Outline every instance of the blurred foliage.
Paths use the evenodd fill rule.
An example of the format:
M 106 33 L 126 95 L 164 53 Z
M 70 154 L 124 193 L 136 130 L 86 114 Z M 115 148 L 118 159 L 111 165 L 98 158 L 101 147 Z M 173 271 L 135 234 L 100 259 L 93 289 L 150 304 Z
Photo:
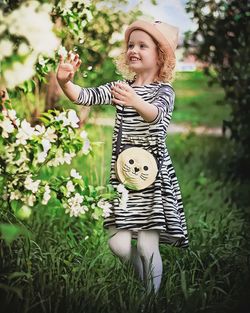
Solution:
M 120 46 L 122 39 L 120 34 L 124 31 L 124 27 L 129 24 L 142 13 L 138 8 L 139 2 L 129 11 L 125 9 L 129 2 L 128 0 L 124 0 L 119 2 L 113 1 L 106 2 L 98 0 L 90 1 L 86 0 L 78 1 L 74 1 L 52 0 L 54 1 L 38 0 L 40 4 L 48 3 L 53 6 L 51 13 L 51 19 L 54 24 L 54 30 L 56 34 L 60 39 L 63 46 L 67 49 L 79 54 L 82 61 L 81 68 L 75 76 L 75 81 L 80 83 L 85 86 L 95 85 L 96 86 L 119 77 L 112 59 L 109 55 L 112 50 Z M 44 58 L 37 61 L 36 68 L 36 77 L 29 83 L 26 82 L 13 90 L 9 90 L 9 94 L 11 98 L 19 97 L 19 92 L 40 94 L 40 99 L 42 94 L 45 95 L 45 89 L 47 74 L 52 70 L 56 70 L 58 60 L 49 58 Z M 28 2 L 27 0 L 21 1 L 16 1 L 6 0 L 1 3 L 0 8 L 6 15 L 22 6 L 21 5 Z M 15 45 L 19 45 L 24 39 L 12 38 L 4 33 L 0 36 L 7 36 L 9 40 L 13 39 Z M 34 106 L 41 109 L 41 102 L 36 96 Z M 5 32 L 9 32 L 6 28 Z
M 249 17 L 250 13 L 250 5 L 249 1 L 225 0 L 189 0 L 186 5 L 187 12 L 192 14 L 193 20 L 199 25 L 195 32 L 188 32 L 184 44 L 188 51 L 195 54 L 198 58 L 206 63 L 205 73 L 211 77 L 211 82 L 218 80 L 225 92 L 225 99 L 231 107 L 231 120 L 223 120 L 223 130 L 230 129 L 231 137 L 235 145 L 235 152 L 232 158 L 232 169 L 236 175 L 241 175 L 241 177 L 248 177 L 250 173 L 250 129 L 249 125 L 250 115 L 250 109 L 249 104 L 250 96 L 248 80 L 250 69 L 250 64 L 249 60 L 250 52 L 250 48 L 248 42 L 250 31 Z M 215 76 L 211 68 L 217 72 Z

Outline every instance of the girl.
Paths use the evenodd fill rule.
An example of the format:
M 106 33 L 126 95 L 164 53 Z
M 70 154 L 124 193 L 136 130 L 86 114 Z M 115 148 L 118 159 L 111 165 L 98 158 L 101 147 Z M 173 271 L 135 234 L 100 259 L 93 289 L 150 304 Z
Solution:
M 126 205 L 121 206 L 118 198 L 112 202 L 112 213 L 104 219 L 104 228 L 108 230 L 109 238 L 108 243 L 111 251 L 123 261 L 128 261 L 132 263 L 140 279 L 145 282 L 146 291 L 158 293 L 162 276 L 162 261 L 159 249 L 159 243 L 168 244 L 184 248 L 188 247 L 188 238 L 181 194 L 174 168 L 166 146 L 165 141 L 174 106 L 175 93 L 171 85 L 175 64 L 175 51 L 178 39 L 178 29 L 171 25 L 158 21 L 153 23 L 139 20 L 131 24 L 125 32 L 125 51 L 118 63 L 118 67 L 127 79 L 123 81 L 112 82 L 93 88 L 83 88 L 71 82 L 81 63 L 78 55 L 70 53 L 64 62 L 61 55 L 57 75 L 58 81 L 66 96 L 73 102 L 80 105 L 111 104 L 116 105 L 116 117 L 113 138 L 110 183 L 125 195 Z M 139 144 L 151 151 L 158 159 L 162 160 L 160 171 L 155 180 L 151 185 L 141 190 L 128 190 L 121 187 L 115 169 L 117 140 L 121 143 L 121 147 L 127 144 Z M 137 247 L 131 245 L 131 239 L 137 239 Z M 133 160 L 131 155 L 128 166 L 133 166 Z M 122 133 L 118 135 L 122 120 Z M 133 75 L 133 79 L 128 79 L 128 74 Z

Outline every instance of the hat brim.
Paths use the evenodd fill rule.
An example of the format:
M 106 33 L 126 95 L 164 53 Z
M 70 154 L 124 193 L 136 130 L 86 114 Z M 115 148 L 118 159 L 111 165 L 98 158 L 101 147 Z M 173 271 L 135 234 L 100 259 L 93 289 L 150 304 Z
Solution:
M 131 33 L 135 30 L 141 30 L 147 33 L 157 41 L 160 45 L 163 50 L 165 50 L 170 57 L 175 59 L 175 54 L 171 46 L 167 40 L 162 34 L 156 27 L 152 27 L 152 24 L 149 23 L 144 21 L 136 21 L 133 23 L 126 29 L 125 34 L 125 40 L 127 45 L 129 38 L 129 37 Z

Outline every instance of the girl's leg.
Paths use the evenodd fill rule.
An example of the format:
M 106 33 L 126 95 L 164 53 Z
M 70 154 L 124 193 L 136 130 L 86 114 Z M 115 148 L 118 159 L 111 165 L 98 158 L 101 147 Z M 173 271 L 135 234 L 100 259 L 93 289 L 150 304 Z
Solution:
M 160 287 L 161 280 L 162 276 L 162 261 L 159 249 L 159 241 L 160 231 L 156 230 L 147 230 L 143 231 L 138 231 L 138 239 L 137 246 L 138 252 L 141 257 L 143 263 L 144 271 L 144 283 L 145 281 L 147 292 L 151 292 L 153 286 L 154 288 L 154 292 L 157 293 Z
M 114 254 L 119 257 L 122 261 L 130 261 L 131 257 L 131 241 L 132 235 L 131 231 L 127 230 L 117 230 L 114 226 L 110 226 L 108 230 L 108 238 L 109 236 L 108 243 L 109 247 L 113 253 Z
M 135 271 L 138 277 L 142 282 L 143 280 L 143 265 L 142 260 L 138 252 L 137 247 L 133 246 L 132 245 L 131 260 L 132 264 L 134 265 Z
M 133 265 L 136 273 L 138 277 L 142 280 L 143 280 L 143 268 L 142 261 L 137 251 L 137 247 L 132 246 L 131 242 L 132 236 L 132 232 L 128 230 L 117 230 L 114 226 L 110 226 L 108 230 L 108 234 L 109 238 L 108 243 L 111 250 L 111 251 L 123 261 L 130 261 Z

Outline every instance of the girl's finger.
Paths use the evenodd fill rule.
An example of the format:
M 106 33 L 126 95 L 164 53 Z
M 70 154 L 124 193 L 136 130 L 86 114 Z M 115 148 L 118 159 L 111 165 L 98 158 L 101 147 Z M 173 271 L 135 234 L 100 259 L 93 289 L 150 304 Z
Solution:
M 68 55 L 67 56 L 67 60 L 68 62 L 72 62 L 72 61 L 74 58 L 74 54 L 71 52 L 73 51 L 69 51 Z
M 128 90 L 128 85 L 126 83 L 122 82 L 121 83 L 119 82 L 116 84 L 123 90 L 129 91 Z
M 77 69 L 79 68 L 82 62 L 80 61 L 82 60 L 78 60 L 78 61 L 75 66 Z
M 125 103 L 121 100 L 114 98 L 112 98 L 112 103 L 123 105 L 125 105 Z
M 80 55 L 76 54 L 73 59 L 74 61 L 78 61 L 79 57 L 79 56 Z
M 62 64 L 63 62 L 63 57 L 60 53 L 59 58 L 59 64 Z
M 119 86 L 115 86 L 111 89 L 118 93 L 125 96 L 126 95 L 126 91 L 119 87 Z

